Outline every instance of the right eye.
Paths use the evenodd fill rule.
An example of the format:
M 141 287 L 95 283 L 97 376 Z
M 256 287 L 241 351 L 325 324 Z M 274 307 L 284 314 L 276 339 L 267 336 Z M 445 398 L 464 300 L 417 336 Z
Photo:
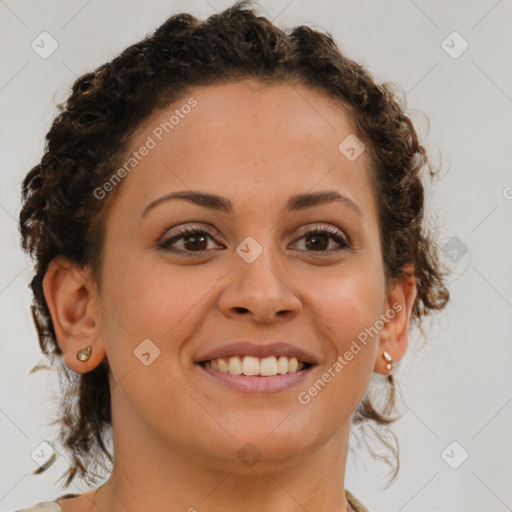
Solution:
M 215 242 L 215 240 L 210 232 L 204 228 L 194 228 L 189 226 L 179 227 L 178 233 L 163 241 L 158 244 L 159 249 L 180 255 L 189 256 L 201 256 L 208 252 L 208 240 Z M 175 248 L 176 242 L 180 242 L 181 248 Z

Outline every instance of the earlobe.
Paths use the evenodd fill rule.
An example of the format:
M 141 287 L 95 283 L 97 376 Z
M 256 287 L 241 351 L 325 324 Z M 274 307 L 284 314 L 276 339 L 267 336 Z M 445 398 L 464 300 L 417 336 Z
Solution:
M 386 308 L 383 312 L 385 320 L 385 324 L 380 333 L 378 352 L 375 363 L 374 371 L 385 375 L 389 375 L 397 361 L 401 360 L 405 353 L 407 348 L 409 335 L 409 328 L 412 311 L 417 295 L 416 279 L 413 266 L 405 265 L 403 275 L 399 278 L 395 278 L 393 286 L 389 292 L 386 304 Z
M 100 336 L 97 304 L 91 293 L 94 289 L 93 282 L 88 272 L 81 269 L 69 259 L 60 255 L 51 261 L 43 281 L 43 287 L 45 298 L 49 308 L 58 343 L 63 353 L 65 363 L 72 370 L 78 373 L 85 373 L 95 368 L 105 357 L 104 347 Z

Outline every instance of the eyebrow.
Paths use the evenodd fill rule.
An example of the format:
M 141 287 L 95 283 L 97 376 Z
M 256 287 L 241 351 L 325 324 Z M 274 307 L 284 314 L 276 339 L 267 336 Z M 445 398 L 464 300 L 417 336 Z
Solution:
M 153 201 L 146 206 L 141 215 L 143 217 L 151 210 L 163 203 L 172 200 L 184 200 L 196 205 L 213 210 L 223 212 L 229 214 L 233 213 L 233 203 L 228 199 L 217 195 L 195 191 L 181 191 L 167 194 Z M 364 218 L 364 214 L 358 204 L 348 197 L 332 190 L 328 190 L 311 193 L 305 193 L 296 195 L 289 198 L 287 202 L 287 212 L 298 211 L 325 204 L 335 202 L 341 202 L 349 207 L 360 216 Z

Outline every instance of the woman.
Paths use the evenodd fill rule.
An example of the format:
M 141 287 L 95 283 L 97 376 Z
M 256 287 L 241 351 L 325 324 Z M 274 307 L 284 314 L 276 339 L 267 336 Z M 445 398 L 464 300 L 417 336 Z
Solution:
M 393 421 L 394 367 L 406 352 L 410 325 L 446 305 L 448 298 L 434 240 L 427 231 L 423 217 L 422 173 L 430 165 L 411 123 L 387 86 L 375 84 L 367 70 L 340 53 L 330 36 L 303 26 L 284 32 L 240 2 L 203 22 L 187 14 L 173 16 L 152 34 L 94 72 L 80 77 L 48 134 L 46 153 L 24 180 L 20 223 L 23 247 L 36 258 L 33 311 L 43 350 L 69 379 L 61 409 L 62 441 L 72 458 L 66 486 L 78 475 L 94 482 L 95 470 L 111 461 L 111 475 L 104 485 L 81 495 L 67 495 L 38 506 L 57 511 L 271 510 L 364 511 L 365 507 L 344 488 L 348 436 L 353 423 L 387 425 Z M 386 391 L 375 394 L 371 382 L 384 384 Z M 114 453 L 105 446 L 111 432 Z

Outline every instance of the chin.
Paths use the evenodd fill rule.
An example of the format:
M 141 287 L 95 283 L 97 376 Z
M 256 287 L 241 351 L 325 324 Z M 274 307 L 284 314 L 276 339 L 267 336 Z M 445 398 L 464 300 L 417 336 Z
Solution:
M 256 429 L 252 426 L 245 429 L 239 429 L 232 434 L 236 437 L 226 440 L 230 446 L 225 446 L 226 451 L 218 454 L 221 458 L 229 457 L 234 465 L 233 471 L 246 473 L 245 469 L 255 472 L 274 470 L 282 464 L 287 465 L 302 454 L 312 449 L 322 443 L 317 439 L 311 437 L 312 433 L 311 429 L 303 428 L 293 432 L 282 425 L 276 428 L 279 422 L 273 424 L 272 428 Z M 232 454 L 236 455 L 234 460 Z

